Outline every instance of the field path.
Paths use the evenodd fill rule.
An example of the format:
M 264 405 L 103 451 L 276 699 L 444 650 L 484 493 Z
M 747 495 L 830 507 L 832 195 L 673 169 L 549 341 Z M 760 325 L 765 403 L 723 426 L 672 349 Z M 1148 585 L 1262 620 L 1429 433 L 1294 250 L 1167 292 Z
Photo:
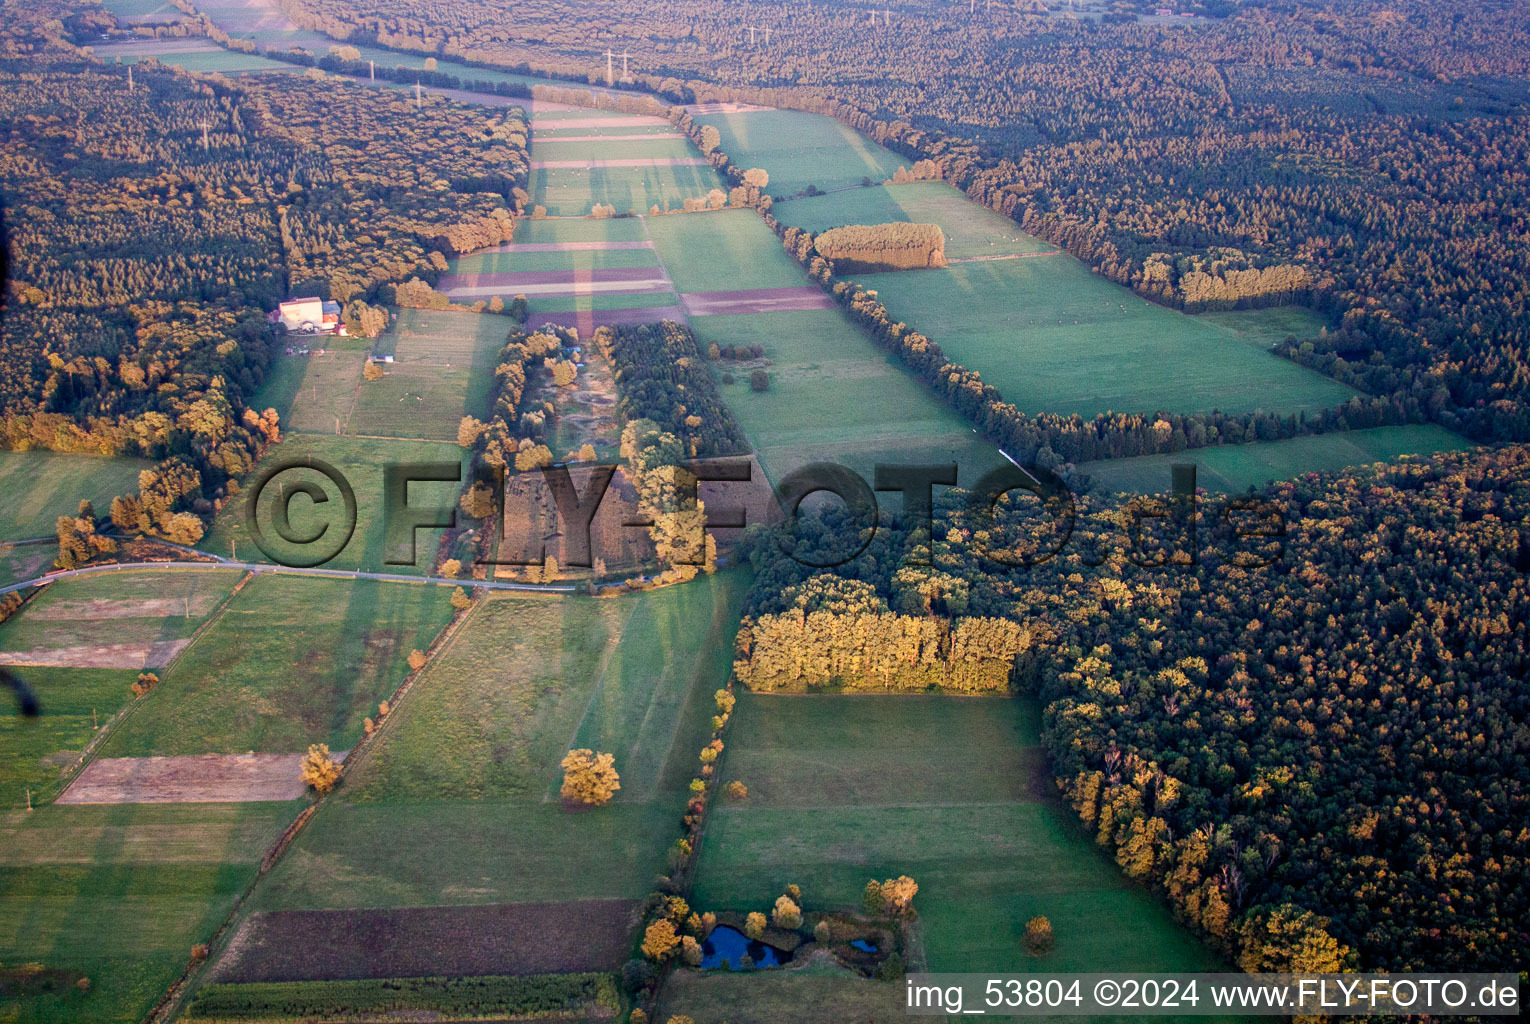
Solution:
M 213 556 L 217 561 L 159 561 L 105 564 L 54 573 L 1 587 L 0 594 L 48 584 L 58 579 L 118 571 L 160 569 L 224 570 L 265 574 L 269 573 L 351 579 L 367 579 L 401 583 L 447 585 L 496 590 L 513 590 L 570 593 L 578 589 L 573 585 L 516 583 L 507 581 L 470 579 L 314 568 L 293 568 L 270 563 L 240 562 Z

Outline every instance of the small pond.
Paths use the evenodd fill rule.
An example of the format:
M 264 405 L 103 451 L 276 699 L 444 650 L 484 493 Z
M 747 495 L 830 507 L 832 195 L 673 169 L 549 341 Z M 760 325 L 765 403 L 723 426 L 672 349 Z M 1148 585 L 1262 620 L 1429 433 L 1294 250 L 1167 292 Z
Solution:
M 870 953 L 874 953 L 878 952 L 878 947 L 863 938 L 851 941 L 850 945 L 859 950 Z
M 737 929 L 719 924 L 702 944 L 703 958 L 701 966 L 705 969 L 721 967 L 725 961 L 731 970 L 743 970 L 740 961 L 746 956 L 753 960 L 755 967 L 767 967 L 779 965 L 789 959 L 791 954 L 750 939 Z

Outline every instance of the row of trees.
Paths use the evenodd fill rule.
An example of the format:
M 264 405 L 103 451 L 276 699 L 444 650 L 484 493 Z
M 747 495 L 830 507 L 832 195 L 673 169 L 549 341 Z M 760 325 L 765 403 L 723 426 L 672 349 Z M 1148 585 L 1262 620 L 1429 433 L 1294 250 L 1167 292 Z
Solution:
M 691 328 L 677 322 L 667 321 L 652 324 L 597 327 L 593 340 L 596 347 L 612 366 L 620 397 L 618 407 L 625 421 L 648 420 L 680 440 L 684 458 L 699 458 L 748 452 L 748 443 L 718 391 Z

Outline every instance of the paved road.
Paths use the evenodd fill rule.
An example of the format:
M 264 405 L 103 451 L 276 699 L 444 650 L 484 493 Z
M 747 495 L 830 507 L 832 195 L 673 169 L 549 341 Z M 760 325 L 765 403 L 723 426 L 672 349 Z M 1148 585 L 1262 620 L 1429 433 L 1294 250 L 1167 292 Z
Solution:
M 152 569 L 172 569 L 233 570 L 265 574 L 269 573 L 350 579 L 367 579 L 393 582 L 447 584 L 486 589 L 570 593 L 577 589 L 574 585 L 530 584 L 504 581 L 460 579 L 443 577 L 317 568 L 291 568 L 273 564 L 244 562 L 219 558 L 214 561 L 158 561 L 105 564 L 58 572 L 29 580 L 0 587 L 0 594 L 11 592 L 69 577 L 121 571 Z

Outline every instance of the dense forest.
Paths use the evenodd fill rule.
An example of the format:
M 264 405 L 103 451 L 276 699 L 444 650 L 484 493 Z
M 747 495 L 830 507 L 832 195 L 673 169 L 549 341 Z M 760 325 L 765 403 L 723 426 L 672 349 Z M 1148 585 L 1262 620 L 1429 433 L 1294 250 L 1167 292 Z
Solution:
M 467 3 L 462 0 L 281 0 L 297 22 L 344 38 L 597 80 L 608 45 L 634 52 L 636 82 L 677 101 L 740 98 L 831 114 L 911 157 L 931 160 L 947 180 L 1148 297 L 1190 310 L 1306 301 L 1331 315 L 1340 329 L 1291 344 L 1284 354 L 1478 439 L 1530 439 L 1524 281 L 1530 273 L 1525 166 L 1530 133 L 1523 76 L 1530 63 L 1530 14 L 1523 5 L 1329 0 L 1255 0 L 1186 6 L 1214 18 L 1137 19 L 1154 5 L 1120 3 L 1103 19 L 1079 18 L 1010 0 L 972 16 L 960 5 L 904 5 L 874 30 L 861 3 L 789 4 L 774 0 L 685 0 L 660 7 L 629 0 L 572 10 L 565 3 Z M 771 44 L 750 45 L 744 25 L 775 28 Z
M 817 671 L 850 642 L 829 639 L 897 612 L 927 620 L 936 651 L 893 636 L 865 662 L 912 674 L 955 653 L 956 623 L 1007 618 L 1037 643 L 1017 646 L 1019 685 L 1045 702 L 1044 738 L 1064 797 L 1127 873 L 1161 891 L 1178 914 L 1236 959 L 1275 969 L 1291 965 L 1261 939 L 1273 914 L 1341 964 L 1393 970 L 1519 970 L 1530 952 L 1530 774 L 1530 695 L 1522 684 L 1530 670 L 1530 541 L 1521 526 L 1530 514 L 1530 453 L 1516 447 L 1300 479 L 1268 490 L 1261 508 L 1204 504 L 1197 525 L 1198 564 L 1174 566 L 1189 553 L 1188 519 L 1171 513 L 1133 539 L 1127 505 L 1055 502 L 991 508 L 953 491 L 940 504 L 931 532 L 886 520 L 862 555 L 827 573 L 782 556 L 771 533 L 756 530 L 752 556 L 758 569 L 746 623 L 821 621 L 815 635 L 771 655 L 805 684 L 875 686 L 853 668 Z M 807 562 L 860 543 L 859 522 L 838 505 L 819 519 L 804 518 L 797 553 Z M 932 565 L 917 567 L 910 553 L 928 544 Z M 779 668 L 763 680 L 779 689 Z
M 46 5 L 17 15 L 0 41 L 0 198 L 4 199 L 7 278 L 0 324 L 0 446 L 150 456 L 162 467 L 115 523 L 194 542 L 184 513 L 209 514 L 280 429 L 274 418 L 247 406 L 270 366 L 274 339 L 264 315 L 289 294 L 320 294 L 343 301 L 375 299 L 383 286 L 418 275 L 434 281 L 448 254 L 503 241 L 526 197 L 526 122 L 518 109 L 486 113 L 435 97 L 418 107 L 402 93 L 361 88 L 312 70 L 306 76 L 196 77 L 148 62 L 136 66 L 131 89 L 126 69 L 93 62 L 65 39 Z

